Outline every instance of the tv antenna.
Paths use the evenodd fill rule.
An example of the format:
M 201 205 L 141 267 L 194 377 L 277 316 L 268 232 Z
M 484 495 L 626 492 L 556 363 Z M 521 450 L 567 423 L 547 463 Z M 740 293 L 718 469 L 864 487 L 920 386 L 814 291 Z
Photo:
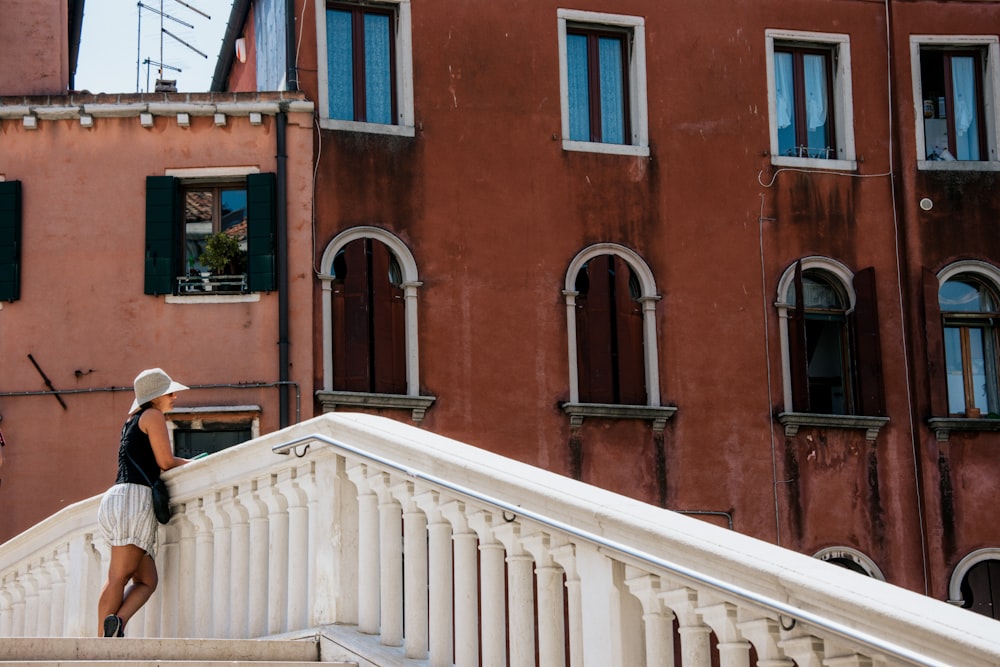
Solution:
M 198 49 L 164 27 L 167 20 L 172 21 L 188 29 L 195 29 L 194 25 L 165 12 L 164 7 L 164 0 L 159 0 L 159 9 L 144 3 L 140 0 L 137 4 L 138 9 L 136 93 L 140 92 L 140 77 L 141 65 L 147 65 L 147 92 L 149 92 L 149 64 L 158 66 L 157 91 L 176 92 L 176 81 L 164 81 L 164 69 L 182 72 L 180 68 L 165 63 L 164 54 L 164 35 L 168 36 L 202 57 L 207 59 L 208 55 Z M 158 62 L 147 57 L 144 61 L 141 56 L 142 30 L 141 31 L 143 10 L 150 12 L 159 16 L 160 25 L 159 36 L 160 53 Z M 206 13 L 182 0 L 171 0 L 178 4 L 198 14 L 206 19 L 211 20 L 211 16 Z

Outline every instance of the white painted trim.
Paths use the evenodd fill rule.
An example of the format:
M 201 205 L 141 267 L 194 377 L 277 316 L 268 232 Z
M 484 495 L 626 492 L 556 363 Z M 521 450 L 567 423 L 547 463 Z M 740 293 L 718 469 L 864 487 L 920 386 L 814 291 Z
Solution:
M 164 175 L 173 176 L 188 182 L 194 181 L 196 179 L 218 179 L 244 177 L 250 174 L 256 174 L 260 173 L 260 168 L 256 166 L 228 166 L 225 167 L 172 168 L 164 170 Z
M 885 577 L 882 571 L 872 559 L 860 551 L 850 547 L 838 546 L 821 549 L 813 557 L 827 562 L 832 558 L 848 558 L 867 572 L 868 576 L 885 582 Z
M 561 124 L 563 140 L 562 144 L 563 150 L 628 155 L 644 157 L 649 156 L 649 129 L 646 72 L 645 32 L 643 17 L 564 9 L 557 9 L 557 17 Z M 630 144 L 617 144 L 574 141 L 569 139 L 568 65 L 567 60 L 566 31 L 568 22 L 608 25 L 628 29 L 631 33 L 631 50 L 629 56 L 629 98 L 631 135 Z
M 917 167 L 921 170 L 988 171 L 1000 171 L 1000 100 L 996 99 L 1000 91 L 1000 68 L 996 65 L 1000 57 L 1000 39 L 995 35 L 910 35 L 912 97 L 915 128 Z M 981 47 L 985 49 L 984 65 L 987 71 L 982 76 L 984 108 L 983 128 L 986 133 L 987 149 L 990 159 L 981 161 L 934 161 L 926 160 L 926 140 L 924 128 L 922 85 L 920 67 L 920 50 L 923 45 L 966 47 Z
M 963 581 L 968 573 L 973 567 L 981 562 L 989 560 L 1000 560 L 1000 548 L 982 548 L 967 555 L 956 565 L 949 583 L 949 597 L 948 602 L 957 606 L 963 606 L 965 601 L 962 596 L 961 587 Z
M 940 286 L 949 280 L 960 274 L 974 274 L 983 278 L 992 284 L 993 288 L 1000 290 L 1000 268 L 979 260 L 961 260 L 948 265 L 937 273 L 937 278 Z
M 658 351 L 655 305 L 661 297 L 657 294 L 655 281 L 651 270 L 638 253 L 624 246 L 613 243 L 599 243 L 587 247 L 573 258 L 568 267 L 565 279 L 563 293 L 566 302 L 567 334 L 570 403 L 579 403 L 579 380 L 577 367 L 576 311 L 575 300 L 578 293 L 575 288 L 576 277 L 583 266 L 594 257 L 607 254 L 618 256 L 630 266 L 639 280 L 641 289 L 640 300 L 643 312 L 644 367 L 648 406 L 660 406 Z
M 771 161 L 774 166 L 799 167 L 838 170 L 857 170 L 857 160 L 854 131 L 852 72 L 849 35 L 844 34 L 776 29 L 767 29 L 765 33 L 765 59 L 767 83 L 768 115 Z M 836 159 L 817 159 L 783 156 L 779 154 L 778 132 L 775 101 L 776 91 L 774 68 L 774 43 L 785 42 L 820 43 L 836 48 L 836 65 L 833 71 L 833 99 L 831 103 L 833 111 L 838 155 Z
M 417 309 L 417 290 L 422 284 L 419 280 L 416 262 L 408 247 L 396 236 L 382 228 L 371 226 L 357 226 L 338 234 L 327 246 L 322 256 L 320 267 L 322 272 L 317 276 L 321 280 L 323 329 L 323 391 L 333 391 L 333 370 L 332 347 L 333 329 L 330 299 L 332 287 L 332 263 L 340 249 L 352 241 L 362 238 L 372 238 L 386 245 L 399 263 L 402 273 L 402 287 L 404 291 L 405 335 L 407 390 L 408 396 L 419 396 L 419 345 Z
M 329 117 L 329 76 L 327 68 L 328 56 L 326 30 L 326 2 L 315 2 L 318 79 L 318 115 L 320 127 L 326 129 L 413 137 L 415 133 L 415 120 L 412 47 L 412 24 L 410 0 L 380 0 L 381 4 L 396 5 L 395 64 L 395 80 L 397 104 L 397 121 L 395 125 L 338 120 Z

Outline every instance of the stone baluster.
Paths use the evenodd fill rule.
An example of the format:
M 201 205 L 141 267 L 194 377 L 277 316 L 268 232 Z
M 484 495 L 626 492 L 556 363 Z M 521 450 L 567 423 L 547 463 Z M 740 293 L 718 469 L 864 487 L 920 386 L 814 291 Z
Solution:
M 646 667 L 668 667 L 673 664 L 674 652 L 673 629 L 672 631 L 673 614 L 665 608 L 660 598 L 661 588 L 660 577 L 630 566 L 626 571 L 626 584 L 631 592 L 639 601 L 642 607 L 645 632 L 645 641 Z
M 480 554 L 481 626 L 481 654 L 483 667 L 499 667 L 507 664 L 507 654 L 506 650 L 507 636 L 505 581 L 505 552 L 504 545 L 495 539 L 492 528 L 493 518 L 491 512 L 479 511 L 469 517 L 470 526 L 478 533 Z
M 39 599 L 40 582 L 37 564 L 31 564 L 20 576 L 24 590 L 24 608 L 23 615 L 24 631 L 23 636 L 30 637 L 38 637 Z
M 454 663 L 456 667 L 477 667 L 479 663 L 479 611 L 478 536 L 471 530 L 466 516 L 467 508 L 465 502 L 451 500 L 440 507 L 441 515 L 450 523 L 453 545 L 453 581 L 454 607 L 452 612 L 454 624 Z M 431 621 L 432 640 L 431 651 L 435 656 L 434 624 L 437 617 L 432 608 Z M 432 524 L 432 545 L 431 562 L 435 564 L 434 528 L 436 524 Z
M 143 635 L 150 637 L 178 637 L 179 600 L 180 558 L 179 529 L 174 523 L 164 526 L 159 526 L 157 538 L 158 542 L 157 551 L 155 560 L 158 574 L 158 587 L 144 608 L 146 610 Z
M 428 610 L 428 647 L 430 658 L 429 667 L 445 667 L 453 664 L 454 628 L 454 563 L 452 527 L 442 514 L 440 506 L 440 495 L 436 490 L 420 494 L 415 500 L 427 518 L 428 546 L 428 587 L 429 591 Z
M 383 644 L 389 646 L 401 646 L 403 642 L 403 601 L 400 596 L 403 589 L 402 554 L 402 507 L 391 495 L 391 477 L 388 473 L 376 472 L 369 477 L 369 481 L 378 498 L 379 530 L 379 583 L 381 616 L 380 621 L 380 637 Z
M 681 647 L 682 664 L 686 667 L 711 667 L 711 651 L 710 640 L 711 628 L 703 622 L 698 612 L 698 591 L 687 587 L 681 587 L 661 593 L 661 598 L 678 618 Z
M 505 545 L 507 566 L 508 622 L 510 661 L 510 667 L 533 667 L 535 651 L 535 625 L 533 584 L 534 560 L 521 544 L 521 527 L 515 519 L 494 527 L 494 535 Z M 505 512 L 504 519 L 509 516 Z
M 85 533 L 69 539 L 66 555 L 65 567 L 68 585 L 65 592 L 66 619 L 62 636 L 71 637 L 93 636 L 97 629 L 97 602 L 105 579 L 106 571 L 101 570 L 101 555 L 95 545 L 93 533 Z M 103 539 L 97 539 L 103 543 Z
M 59 548 L 54 554 L 50 565 L 52 572 L 52 588 L 53 592 L 50 619 L 50 636 L 67 636 L 66 631 L 68 625 L 67 595 L 67 578 L 69 571 L 69 542 Z M 78 582 L 73 582 L 73 586 L 79 586 Z
M 576 549 L 573 544 L 569 543 L 553 548 L 550 552 L 555 562 L 559 564 L 565 574 L 567 616 L 568 628 L 569 667 L 583 667 L 583 632 L 581 583 L 576 564 Z
M 522 539 L 523 546 L 533 557 L 535 565 L 535 577 L 537 593 L 537 617 L 538 657 L 540 665 L 566 665 L 563 572 L 552 559 L 550 545 L 553 538 L 543 532 L 536 532 Z
M 622 630 L 619 598 L 623 593 L 624 582 L 615 582 L 614 562 L 598 550 L 596 546 L 586 543 L 576 543 L 575 548 L 575 561 L 580 583 L 581 633 L 582 640 L 579 651 L 582 657 L 579 664 L 592 665 L 621 665 L 628 664 L 622 655 Z
M 10 606 L 11 614 L 10 632 L 8 636 L 26 636 L 25 631 L 25 591 L 23 583 L 23 573 L 15 573 L 14 578 L 8 590 L 11 598 Z
M 9 578 L 4 578 L 0 587 L 0 637 L 9 637 L 13 635 L 12 630 L 13 620 L 12 615 L 12 611 L 14 599 L 12 592 L 13 588 Z
M 268 506 L 262 498 L 262 492 L 268 488 L 270 477 L 254 479 L 244 493 L 242 485 L 240 499 L 248 511 L 248 540 L 249 544 L 247 605 L 248 609 L 247 636 L 252 638 L 268 635 L 268 587 L 269 555 L 271 548 L 269 543 L 270 525 L 268 514 Z
M 856 649 L 843 642 L 829 638 L 824 641 L 824 655 L 823 664 L 827 667 L 872 667 L 875 663 L 874 659 L 867 655 L 858 653 Z
M 183 509 L 171 519 L 171 527 L 177 531 L 178 541 L 178 569 L 174 587 L 178 593 L 177 630 L 180 634 L 172 636 L 197 637 L 195 614 L 195 608 L 198 599 L 197 594 L 198 581 L 197 576 L 197 554 L 196 527 L 191 520 L 197 499 L 181 504 Z
M 213 622 L 207 635 L 216 638 L 226 638 L 230 636 L 229 624 L 232 613 L 230 606 L 230 589 L 232 572 L 235 566 L 232 548 L 232 533 L 229 514 L 222 510 L 222 505 L 231 501 L 236 489 L 232 487 L 222 487 L 209 495 L 203 502 L 203 510 L 212 529 L 211 546 L 212 577 L 209 585 Z
M 797 632 L 792 636 L 787 636 L 779 641 L 778 645 L 786 655 L 795 662 L 796 667 L 823 667 L 826 663 L 824 659 L 824 643 L 822 639 L 805 633 Z
M 259 488 L 261 500 L 267 505 L 268 532 L 267 537 L 268 550 L 267 557 L 267 634 L 277 634 L 287 630 L 287 610 L 289 551 L 289 527 L 288 500 L 280 489 L 290 472 L 285 469 L 278 474 L 270 475 Z
M 221 520 L 229 527 L 229 548 L 231 566 L 228 573 L 228 585 L 229 597 L 226 606 L 229 610 L 228 625 L 225 638 L 249 638 L 249 615 L 250 565 L 251 554 L 250 543 L 250 513 L 246 505 L 241 502 L 240 493 L 245 492 L 249 495 L 250 491 L 246 484 L 225 490 L 217 496 L 217 511 L 225 517 Z
M 719 659 L 720 667 L 750 667 L 750 643 L 744 639 L 737 626 L 738 620 L 738 607 L 730 602 L 718 602 L 713 604 L 706 604 L 698 608 L 698 612 L 701 617 L 712 629 L 715 633 L 718 641 Z
M 189 576 L 194 580 L 194 605 L 187 614 L 194 619 L 193 627 L 189 627 L 186 637 L 197 638 L 208 638 L 214 635 L 213 620 L 216 615 L 213 606 L 213 582 L 216 578 L 214 555 L 214 533 L 215 527 L 205 507 L 203 498 L 197 498 L 187 503 L 186 517 L 193 531 L 195 556 L 193 568 Z
M 346 473 L 357 489 L 358 523 L 357 553 L 355 557 L 358 569 L 358 628 L 360 632 L 373 635 L 379 633 L 381 616 L 381 603 L 379 564 L 381 560 L 379 534 L 378 498 L 368 481 L 367 466 L 358 465 L 348 469 Z
M 34 567 L 37 585 L 37 617 L 35 621 L 36 635 L 42 637 L 52 636 L 51 622 L 52 604 L 52 580 L 51 559 L 47 557 L 43 559 Z
M 406 481 L 393 487 L 393 494 L 401 506 L 403 513 L 403 594 L 404 610 L 403 617 L 405 633 L 404 638 L 404 653 L 408 659 L 426 659 L 428 655 L 428 546 L 427 517 L 419 507 L 413 502 L 414 486 L 411 482 Z
M 778 622 L 771 618 L 756 618 L 739 622 L 737 626 L 743 636 L 751 642 L 757 653 L 757 667 L 793 667 L 794 663 L 791 659 L 787 658 L 778 644 L 780 637 L 780 630 Z
M 315 466 L 309 485 L 302 485 L 309 498 L 310 536 L 310 551 L 314 554 L 310 587 L 312 598 L 310 626 L 340 623 L 358 625 L 359 564 L 358 559 L 358 489 L 349 481 L 346 471 L 346 458 L 326 451 L 324 456 L 314 455 Z M 363 551 L 366 560 L 371 559 L 371 552 Z
M 311 462 L 306 462 L 303 466 L 289 470 L 287 477 L 282 477 L 281 489 L 287 500 L 288 524 L 288 545 L 286 630 L 296 630 L 308 628 L 310 603 L 309 596 L 310 571 L 312 567 L 314 549 L 310 548 L 308 497 L 302 484 L 308 484 L 311 473 Z

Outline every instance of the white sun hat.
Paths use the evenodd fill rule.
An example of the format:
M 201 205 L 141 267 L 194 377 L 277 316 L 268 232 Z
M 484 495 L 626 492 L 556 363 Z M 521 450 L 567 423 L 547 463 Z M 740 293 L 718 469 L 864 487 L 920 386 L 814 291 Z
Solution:
M 174 381 L 161 368 L 145 369 L 135 378 L 134 383 L 135 398 L 128 414 L 133 414 L 144 404 L 158 397 L 188 389 L 189 387 Z

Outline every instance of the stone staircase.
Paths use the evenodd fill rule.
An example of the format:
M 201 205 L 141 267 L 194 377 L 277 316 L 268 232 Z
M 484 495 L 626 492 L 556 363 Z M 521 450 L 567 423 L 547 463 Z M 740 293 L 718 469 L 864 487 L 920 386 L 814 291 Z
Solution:
M 168 639 L 151 639 L 57 638 L 43 637 L 21 638 L 0 638 L 0 667 L 23 665 L 27 667 L 67 667 L 78 664 L 94 667 L 141 667 L 146 666 L 223 667 L 296 667 L 319 663 L 344 667 L 359 667 L 357 662 L 330 662 L 321 660 L 320 639 L 316 636 L 292 640 Z

